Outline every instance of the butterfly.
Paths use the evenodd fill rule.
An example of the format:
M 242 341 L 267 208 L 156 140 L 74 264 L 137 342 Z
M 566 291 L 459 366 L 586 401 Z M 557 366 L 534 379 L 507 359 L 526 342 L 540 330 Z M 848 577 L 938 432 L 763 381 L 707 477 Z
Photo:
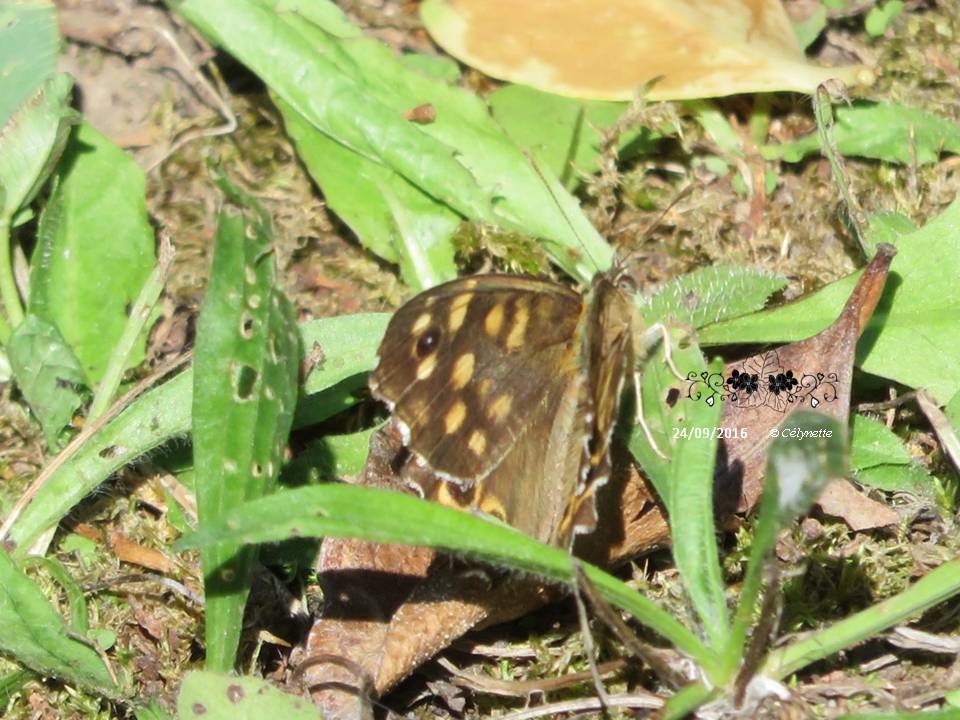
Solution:
M 397 311 L 388 325 L 369 384 L 373 395 L 387 405 L 412 457 L 405 470 L 405 479 L 424 496 L 447 505 L 490 515 L 544 542 L 561 545 L 596 527 L 595 493 L 610 477 L 610 442 L 618 416 L 622 391 L 643 348 L 643 331 L 634 302 L 635 285 L 620 263 L 609 272 L 597 274 L 586 297 L 559 283 L 524 276 L 495 274 L 460 278 L 421 292 Z M 645 426 L 649 441 L 657 447 Z

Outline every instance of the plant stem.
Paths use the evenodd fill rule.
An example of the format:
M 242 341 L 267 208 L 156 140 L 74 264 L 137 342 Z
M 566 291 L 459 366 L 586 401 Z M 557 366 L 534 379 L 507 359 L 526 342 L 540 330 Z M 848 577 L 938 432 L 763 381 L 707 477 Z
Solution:
M 11 331 L 17 327 L 23 319 L 24 315 L 13 272 L 11 246 L 11 230 L 9 217 L 1 217 L 0 222 L 0 294 L 6 313 L 6 320 L 0 328 L 0 339 L 5 343 L 9 338 Z

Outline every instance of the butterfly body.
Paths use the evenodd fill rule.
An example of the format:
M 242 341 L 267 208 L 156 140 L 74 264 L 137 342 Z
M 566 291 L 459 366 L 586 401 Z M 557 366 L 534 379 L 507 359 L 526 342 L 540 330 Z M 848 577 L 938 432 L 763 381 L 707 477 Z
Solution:
M 387 403 L 415 461 L 406 474 L 420 492 L 443 503 L 489 514 L 543 541 L 561 544 L 575 533 L 591 530 L 596 522 L 592 493 L 609 475 L 609 446 L 625 379 L 633 369 L 635 328 L 633 300 L 612 275 L 598 274 L 587 298 L 555 282 L 510 275 L 482 275 L 450 281 L 419 294 L 393 315 L 380 348 L 378 365 L 369 382 L 373 395 Z

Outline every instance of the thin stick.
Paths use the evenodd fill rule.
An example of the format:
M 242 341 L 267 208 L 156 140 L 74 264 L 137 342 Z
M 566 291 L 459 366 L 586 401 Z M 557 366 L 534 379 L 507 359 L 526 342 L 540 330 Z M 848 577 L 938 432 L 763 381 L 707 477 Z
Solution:
M 19 516 L 53 474 L 58 470 L 84 446 L 86 442 L 122 411 L 128 407 L 134 399 L 167 375 L 188 362 L 192 356 L 192 351 L 163 364 L 153 373 L 142 380 L 121 397 L 103 414 L 84 428 L 43 470 L 20 497 L 0 528 L 0 542 L 6 537 Z
M 122 334 L 112 353 L 87 415 L 87 422 L 95 420 L 106 409 L 120 384 L 123 373 L 137 340 L 141 335 L 145 325 L 150 316 L 164 286 L 168 272 L 175 254 L 168 232 L 161 230 L 159 253 L 156 265 L 143 285 L 130 313 Z
M 571 564 L 574 571 L 571 578 L 579 625 L 584 643 L 585 654 L 587 658 L 590 674 L 604 713 L 605 715 L 609 697 L 604 686 L 595 660 L 596 650 L 589 624 L 585 606 L 580 595 L 581 580 L 586 580 L 581 564 L 577 558 L 571 556 Z
M 585 698 L 583 699 L 563 701 L 544 705 L 501 716 L 499 720 L 534 720 L 538 718 L 564 716 L 568 714 L 576 714 L 601 711 L 604 707 L 598 698 Z M 664 706 L 664 699 L 652 694 L 624 694 L 609 696 L 607 707 L 646 709 L 657 710 Z
M 565 688 L 585 682 L 593 678 L 590 670 L 565 674 L 559 677 L 536 680 L 502 680 L 488 676 L 465 672 L 445 658 L 438 658 L 438 664 L 453 675 L 453 683 L 477 692 L 510 697 L 524 697 L 534 693 L 545 693 Z M 597 671 L 602 677 L 624 668 L 628 662 L 621 658 L 598 664 Z
M 957 435 L 956 430 L 942 411 L 935 399 L 930 396 L 925 390 L 919 389 L 914 393 L 919 407 L 923 411 L 938 437 L 945 451 L 951 459 L 955 467 L 960 471 L 960 439 Z

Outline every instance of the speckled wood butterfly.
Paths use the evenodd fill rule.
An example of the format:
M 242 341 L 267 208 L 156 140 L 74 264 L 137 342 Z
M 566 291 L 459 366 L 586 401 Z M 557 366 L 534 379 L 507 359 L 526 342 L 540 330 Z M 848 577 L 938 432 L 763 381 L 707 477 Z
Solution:
M 558 283 L 513 275 L 482 275 L 454 280 L 423 292 L 404 305 L 391 319 L 379 350 L 379 361 L 369 383 L 374 396 L 387 404 L 413 457 L 407 477 L 423 495 L 448 505 L 476 510 L 497 518 L 541 540 L 557 544 L 569 542 L 575 533 L 591 531 L 596 523 L 593 493 L 609 476 L 609 446 L 625 381 L 634 368 L 638 339 L 632 280 L 622 269 L 596 275 L 587 298 Z

